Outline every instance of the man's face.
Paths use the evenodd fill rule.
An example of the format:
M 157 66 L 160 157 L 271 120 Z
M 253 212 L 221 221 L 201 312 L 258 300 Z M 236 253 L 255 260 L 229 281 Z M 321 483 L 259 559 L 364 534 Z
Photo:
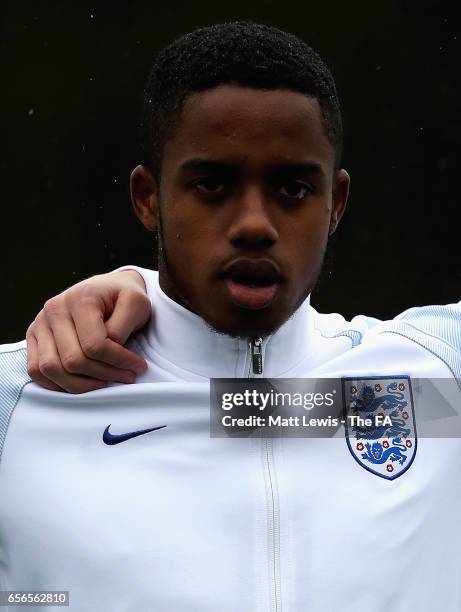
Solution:
M 145 168 L 139 167 L 132 173 L 132 197 L 138 215 L 151 230 L 159 220 L 163 252 L 160 267 L 160 285 L 167 295 L 203 318 L 216 330 L 234 336 L 249 337 L 265 335 L 275 330 L 290 317 L 312 290 L 320 272 L 329 233 L 334 231 L 346 204 L 349 178 L 344 169 L 334 174 L 334 151 L 324 132 L 319 104 L 316 99 L 288 90 L 259 90 L 233 85 L 224 85 L 188 97 L 172 136 L 165 144 L 159 186 Z

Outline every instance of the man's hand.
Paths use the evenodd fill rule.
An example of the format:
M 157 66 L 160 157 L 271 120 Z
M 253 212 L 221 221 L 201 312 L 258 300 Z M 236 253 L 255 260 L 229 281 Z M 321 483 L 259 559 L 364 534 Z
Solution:
M 27 332 L 28 373 L 35 382 L 49 389 L 77 393 L 81 393 L 105 387 L 109 381 L 128 383 L 134 382 L 136 375 L 146 371 L 147 364 L 143 358 L 123 347 L 130 334 L 144 326 L 151 316 L 151 307 L 142 277 L 135 271 L 130 270 L 96 276 L 81 282 L 47 301 Z

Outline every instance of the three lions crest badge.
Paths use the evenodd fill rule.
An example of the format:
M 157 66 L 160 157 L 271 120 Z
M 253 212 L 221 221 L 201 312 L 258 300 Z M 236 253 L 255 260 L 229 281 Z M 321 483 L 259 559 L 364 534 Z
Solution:
M 413 462 L 417 447 L 416 428 L 411 380 L 408 376 L 385 377 L 343 378 L 343 388 L 345 430 L 348 447 L 355 460 L 364 468 L 376 475 L 389 480 L 394 480 L 406 472 Z

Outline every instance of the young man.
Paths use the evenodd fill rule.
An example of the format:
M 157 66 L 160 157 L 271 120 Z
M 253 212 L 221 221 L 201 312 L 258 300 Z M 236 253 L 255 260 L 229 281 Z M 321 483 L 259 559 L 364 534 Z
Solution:
M 132 337 L 127 349 L 117 345 L 149 319 L 150 309 L 136 285 L 136 272 L 99 277 L 51 302 L 28 333 L 31 373 L 49 376 L 55 386 L 83 391 L 105 380 L 133 381 L 131 370 L 142 371 L 134 385 L 115 384 L 88 394 L 66 395 L 28 383 L 25 344 L 3 346 L 1 354 L 0 578 L 3 589 L 69 590 L 72 610 L 246 611 L 405 610 L 459 610 L 460 537 L 455 527 L 461 504 L 458 486 L 461 445 L 457 440 L 419 440 L 418 455 L 411 379 L 423 377 L 460 378 L 460 304 L 410 309 L 390 322 L 359 316 L 348 322 L 339 315 L 320 315 L 310 306 L 309 295 L 319 274 L 329 235 L 335 231 L 346 206 L 349 176 L 340 166 L 341 122 L 334 82 L 320 58 L 296 37 L 261 25 L 238 23 L 211 27 L 188 34 L 160 52 L 146 88 L 144 160 L 132 173 L 131 188 L 134 209 L 147 228 L 159 232 L 159 274 L 141 270 L 155 312 L 149 324 Z M 367 390 L 384 411 L 391 401 L 407 431 L 371 445 L 343 431 L 333 439 L 210 438 L 209 378 L 217 378 L 339 377 Z

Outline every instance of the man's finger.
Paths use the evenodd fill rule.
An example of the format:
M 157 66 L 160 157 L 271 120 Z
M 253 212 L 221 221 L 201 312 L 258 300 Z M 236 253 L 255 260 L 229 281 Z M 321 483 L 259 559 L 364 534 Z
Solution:
M 106 324 L 103 320 L 101 311 L 97 304 L 91 302 L 86 304 L 78 302 L 71 313 L 75 328 L 82 351 L 85 356 L 91 359 L 114 367 L 123 370 L 130 370 L 138 374 L 143 373 L 147 367 L 145 360 L 140 356 L 127 349 L 108 337 L 106 328 Z
M 118 343 L 123 345 L 134 331 L 141 329 L 151 317 L 151 304 L 149 299 L 146 294 L 138 290 L 134 291 L 125 290 L 120 292 L 113 311 L 111 315 L 105 322 L 108 337 Z
M 55 391 L 63 391 L 63 389 L 43 376 L 39 370 L 37 341 L 30 327 L 29 328 L 26 335 L 27 347 L 27 371 L 32 380 L 43 387 Z
M 43 321 L 42 324 L 36 326 L 35 333 L 38 363 L 38 369 L 41 375 L 62 389 L 71 393 L 82 393 L 106 387 L 107 382 L 79 375 L 70 374 L 63 368 L 55 343 L 53 335 L 51 331 Z
M 50 325 L 60 360 L 64 369 L 67 373 L 87 376 L 96 379 L 106 381 L 126 383 L 133 383 L 135 380 L 135 372 L 128 370 L 118 368 L 90 358 L 85 355 L 83 351 L 73 322 L 70 317 L 65 314 L 53 318 L 52 325 Z

